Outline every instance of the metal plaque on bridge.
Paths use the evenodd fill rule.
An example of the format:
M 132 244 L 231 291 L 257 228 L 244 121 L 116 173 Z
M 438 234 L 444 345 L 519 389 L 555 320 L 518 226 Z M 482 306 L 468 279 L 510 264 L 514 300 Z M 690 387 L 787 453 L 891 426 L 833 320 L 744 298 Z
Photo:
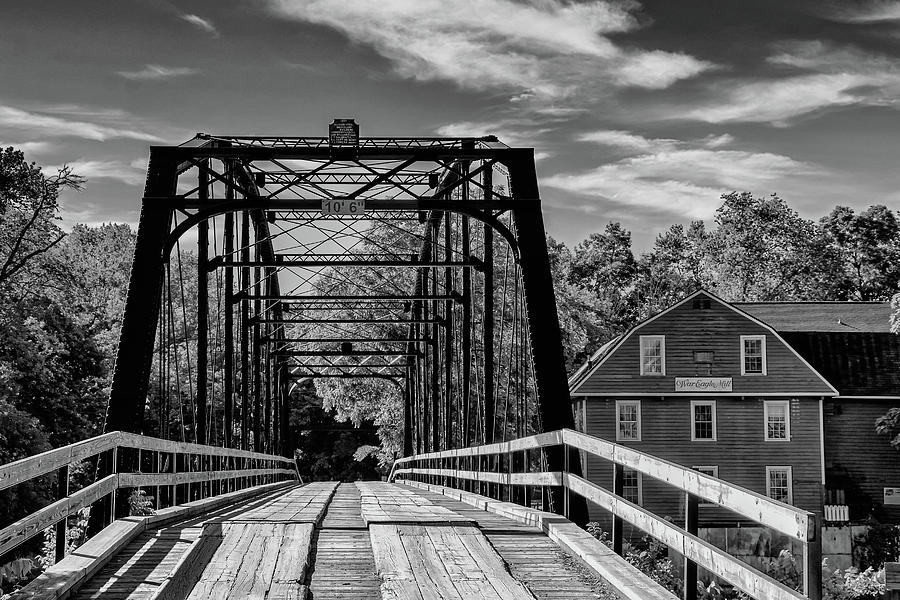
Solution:
M 359 145 L 359 126 L 354 119 L 335 119 L 329 126 L 329 146 L 348 146 L 355 147 Z
M 322 214 L 339 215 L 357 215 L 365 212 L 365 199 L 356 199 L 338 198 L 336 199 L 322 199 L 321 210 Z

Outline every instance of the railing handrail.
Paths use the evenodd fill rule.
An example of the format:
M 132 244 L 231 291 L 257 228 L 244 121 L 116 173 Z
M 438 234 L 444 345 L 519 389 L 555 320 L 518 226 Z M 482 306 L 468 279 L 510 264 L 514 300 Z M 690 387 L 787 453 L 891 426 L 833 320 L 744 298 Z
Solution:
M 257 452 L 167 440 L 125 432 L 116 431 L 54 449 L 0 466 L 0 490 L 52 473 L 57 471 L 59 495 L 55 501 L 0 529 L 0 555 L 7 553 L 48 527 L 57 524 L 57 553 L 66 546 L 58 541 L 65 533 L 64 520 L 83 508 L 123 488 L 167 486 L 173 490 L 170 497 L 178 505 L 176 486 L 198 485 L 201 496 L 205 485 L 213 496 L 221 492 L 221 487 L 257 485 L 259 481 L 299 478 L 294 459 Z M 177 460 L 169 461 L 170 472 L 141 472 L 141 463 L 133 464 L 134 471 L 117 473 L 116 457 L 119 448 L 158 453 L 157 464 L 161 467 L 163 454 L 195 456 L 204 457 L 201 461 L 183 460 L 186 471 L 178 472 Z M 98 480 L 72 493 L 68 492 L 69 465 L 106 453 L 112 453 L 111 463 Z M 110 520 L 115 518 L 115 503 L 111 502 Z
M 124 447 L 173 453 L 184 453 L 266 460 L 270 460 L 293 465 L 295 461 L 285 457 L 250 451 L 167 440 L 125 432 L 115 431 L 77 442 L 32 456 L 23 458 L 0 466 L 0 490 L 52 472 L 63 466 L 77 462 L 117 447 Z
M 398 459 L 394 464 L 389 477 L 391 481 L 400 476 L 405 479 L 425 478 L 434 482 L 453 480 L 455 486 L 465 488 L 461 481 L 477 482 L 479 490 L 486 485 L 489 494 L 492 485 L 512 490 L 513 486 L 555 487 L 565 489 L 564 515 L 568 502 L 568 494 L 573 493 L 593 502 L 614 515 L 613 546 L 621 549 L 622 538 L 621 522 L 626 521 L 667 544 L 685 557 L 686 565 L 700 566 L 730 582 L 755 597 L 770 600 L 797 600 L 820 597 L 817 561 L 821 560 L 815 514 L 679 464 L 606 440 L 568 429 L 563 429 L 508 441 L 479 446 L 426 453 Z M 803 583 L 805 596 L 697 536 L 697 505 L 702 500 L 713 503 L 800 541 L 803 545 Z M 564 457 L 571 450 L 578 450 L 616 464 L 616 479 L 625 467 L 652 477 L 682 492 L 685 497 L 685 524 L 683 528 L 624 498 L 621 494 L 593 483 L 557 464 L 554 470 L 548 470 L 546 464 L 531 472 L 529 460 L 517 461 L 511 453 L 548 448 L 562 445 Z M 508 454 L 505 466 L 499 459 L 486 466 L 469 458 Z
M 401 470 L 397 467 L 413 461 L 505 454 L 518 451 L 547 448 L 564 444 L 611 462 L 619 464 L 659 480 L 673 487 L 730 510 L 800 541 L 814 540 L 816 519 L 813 513 L 773 499 L 754 491 L 658 457 L 600 438 L 569 429 L 554 431 L 487 445 L 433 452 L 401 458 L 394 463 L 389 480 L 393 480 Z

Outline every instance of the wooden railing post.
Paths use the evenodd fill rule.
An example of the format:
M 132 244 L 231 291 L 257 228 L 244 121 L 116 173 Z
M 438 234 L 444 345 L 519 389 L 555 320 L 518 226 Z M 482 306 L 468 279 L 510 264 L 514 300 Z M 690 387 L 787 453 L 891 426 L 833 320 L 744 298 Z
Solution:
M 155 466 L 154 467 L 154 472 L 158 474 L 161 470 L 162 465 L 161 452 L 157 450 L 153 454 Z M 155 501 L 154 506 L 156 510 L 162 509 L 161 502 L 161 498 L 160 496 L 161 488 L 158 484 L 155 487 Z
M 59 563 L 65 556 L 67 537 L 67 517 L 63 517 L 63 519 L 56 524 L 55 539 L 55 561 Z M 69 466 L 66 465 L 59 468 L 57 472 L 57 487 L 56 496 L 57 500 L 67 497 L 69 493 Z
M 620 516 L 613 515 L 612 524 L 612 535 L 613 549 L 615 553 L 621 556 L 623 555 L 623 520 Z M 613 492 L 617 498 L 621 498 L 623 493 L 624 468 L 622 464 L 614 463 L 613 468 Z
M 811 600 L 821 600 L 822 596 L 822 559 L 821 536 L 820 520 L 819 515 L 816 515 L 810 528 L 811 532 L 810 538 L 803 545 L 803 591 L 805 596 Z
M 109 512 L 107 524 L 112 523 L 116 518 L 116 502 L 117 490 L 114 489 L 109 495 Z M 113 447 L 110 451 L 111 455 L 110 474 L 117 474 L 118 454 L 118 447 Z
M 684 559 L 683 600 L 697 600 L 698 589 L 697 588 L 697 564 L 686 557 Z M 697 535 L 698 531 L 699 517 L 699 503 L 697 497 L 686 491 L 684 495 L 685 503 L 685 531 L 693 535 Z
M 569 519 L 570 492 L 568 485 L 563 485 L 563 516 Z M 569 446 L 564 444 L 563 449 L 564 458 L 563 460 L 564 466 L 563 479 L 569 471 Z

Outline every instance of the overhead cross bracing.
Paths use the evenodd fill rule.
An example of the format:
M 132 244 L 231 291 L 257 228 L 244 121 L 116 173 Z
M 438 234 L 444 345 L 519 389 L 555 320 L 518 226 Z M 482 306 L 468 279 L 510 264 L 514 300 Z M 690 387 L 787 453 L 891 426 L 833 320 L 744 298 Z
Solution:
M 152 147 L 134 264 L 106 428 L 155 432 L 162 436 L 257 450 L 289 453 L 287 402 L 292 385 L 300 377 L 336 381 L 335 385 L 357 385 L 356 379 L 373 378 L 383 382 L 376 393 L 403 408 L 403 454 L 485 443 L 572 424 L 532 148 L 509 148 L 493 138 L 360 138 L 354 145 L 333 145 L 328 138 L 199 135 L 181 146 Z

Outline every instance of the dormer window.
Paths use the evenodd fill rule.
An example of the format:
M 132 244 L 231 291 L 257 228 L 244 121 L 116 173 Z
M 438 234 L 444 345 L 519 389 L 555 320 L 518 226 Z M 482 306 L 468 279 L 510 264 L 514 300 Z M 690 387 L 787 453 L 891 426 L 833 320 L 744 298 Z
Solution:
M 665 375 L 665 336 L 661 335 L 655 335 L 653 336 L 640 336 L 640 371 L 641 375 Z
M 746 336 L 741 336 L 741 375 L 766 375 L 766 339 L 765 335 L 750 335 Z
M 714 361 L 714 351 L 706 350 L 699 351 L 695 350 L 693 354 L 696 371 L 697 376 L 706 375 L 711 375 L 712 369 L 712 365 Z

